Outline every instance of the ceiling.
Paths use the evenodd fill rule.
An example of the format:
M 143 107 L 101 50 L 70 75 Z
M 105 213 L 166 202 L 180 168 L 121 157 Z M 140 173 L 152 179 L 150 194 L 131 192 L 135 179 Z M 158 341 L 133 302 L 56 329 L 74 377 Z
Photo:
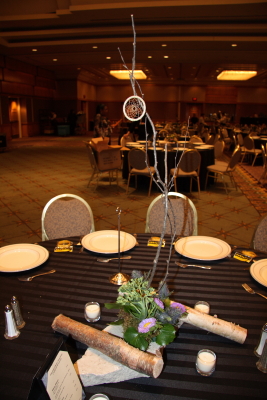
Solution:
M 235 0 L 194 0 L 136 1 L 124 0 L 58 0 L 9 0 L 0 2 L 0 53 L 19 60 L 54 71 L 57 78 L 80 78 L 97 85 L 122 83 L 109 75 L 110 69 L 124 68 L 119 48 L 128 68 L 132 68 L 133 46 L 133 33 L 131 15 L 133 13 L 136 35 L 136 69 L 142 69 L 148 76 L 147 82 L 155 84 L 200 85 L 233 85 L 267 87 L 267 1 Z M 225 82 L 217 81 L 216 77 L 224 69 L 257 69 L 257 76 L 245 82 L 229 81 Z

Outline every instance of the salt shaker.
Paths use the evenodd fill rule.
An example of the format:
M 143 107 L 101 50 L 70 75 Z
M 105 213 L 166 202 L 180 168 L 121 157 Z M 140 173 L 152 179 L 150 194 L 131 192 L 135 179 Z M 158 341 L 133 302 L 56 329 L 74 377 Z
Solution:
M 265 373 L 267 373 L 267 340 L 266 340 L 263 348 L 262 353 L 259 359 L 256 363 L 257 368 L 262 372 Z
M 262 327 L 261 336 L 258 345 L 256 346 L 254 350 L 254 354 L 259 357 L 261 356 L 265 342 L 267 339 L 267 323 L 264 323 L 266 324 Z
M 20 329 L 24 327 L 25 326 L 25 322 L 23 319 L 20 308 L 19 302 L 15 296 L 14 295 L 11 299 L 11 306 L 13 310 L 16 323 L 18 329 Z
M 11 340 L 17 338 L 20 334 L 20 332 L 17 327 L 16 324 L 13 311 L 10 305 L 6 305 L 5 308 L 5 332 L 4 337 L 7 339 Z

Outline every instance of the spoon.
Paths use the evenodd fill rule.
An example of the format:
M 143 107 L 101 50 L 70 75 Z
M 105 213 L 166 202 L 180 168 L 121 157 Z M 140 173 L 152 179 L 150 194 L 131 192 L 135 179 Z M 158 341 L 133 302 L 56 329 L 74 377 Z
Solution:
M 50 270 L 50 271 L 34 275 L 35 276 L 27 277 L 19 277 L 18 280 L 23 281 L 32 281 L 32 279 L 38 276 L 49 274 L 54 273 L 57 271 L 55 270 Z
M 115 260 L 120 259 L 118 258 L 97 258 L 98 263 L 99 262 L 103 262 L 106 263 L 112 260 Z M 131 259 L 131 256 L 123 256 L 121 257 L 120 258 L 121 259 Z

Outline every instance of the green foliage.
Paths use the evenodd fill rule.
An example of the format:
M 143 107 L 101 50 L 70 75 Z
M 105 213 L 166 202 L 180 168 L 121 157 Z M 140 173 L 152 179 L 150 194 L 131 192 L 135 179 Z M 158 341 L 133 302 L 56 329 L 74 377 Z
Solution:
M 131 327 L 129 327 L 124 334 L 124 338 L 126 342 L 139 349 L 145 351 L 147 350 L 149 344 L 145 338 L 144 339 L 144 335 L 139 333 L 135 328 Z
M 176 332 L 174 327 L 170 324 L 165 324 L 160 331 L 161 332 L 157 335 L 156 342 L 156 343 L 162 346 L 165 346 L 172 342 L 175 338 L 175 334 Z

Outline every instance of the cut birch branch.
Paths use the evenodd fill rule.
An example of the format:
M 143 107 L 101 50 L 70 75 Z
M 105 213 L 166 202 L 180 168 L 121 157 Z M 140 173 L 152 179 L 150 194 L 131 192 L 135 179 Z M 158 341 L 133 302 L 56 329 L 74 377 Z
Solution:
M 185 322 L 196 327 L 200 328 L 213 333 L 224 337 L 232 340 L 241 344 L 245 342 L 247 334 L 247 329 L 234 324 L 234 323 L 219 319 L 186 306 L 185 305 L 188 315 L 180 318 L 180 322 Z
M 154 355 L 141 351 L 138 349 L 131 346 L 123 340 L 104 331 L 100 331 L 91 327 L 78 322 L 60 314 L 54 320 L 51 327 L 56 331 L 66 335 L 71 335 L 76 340 L 98 350 L 111 358 L 132 369 L 150 376 L 156 378 L 160 375 L 164 364 L 160 353 Z

